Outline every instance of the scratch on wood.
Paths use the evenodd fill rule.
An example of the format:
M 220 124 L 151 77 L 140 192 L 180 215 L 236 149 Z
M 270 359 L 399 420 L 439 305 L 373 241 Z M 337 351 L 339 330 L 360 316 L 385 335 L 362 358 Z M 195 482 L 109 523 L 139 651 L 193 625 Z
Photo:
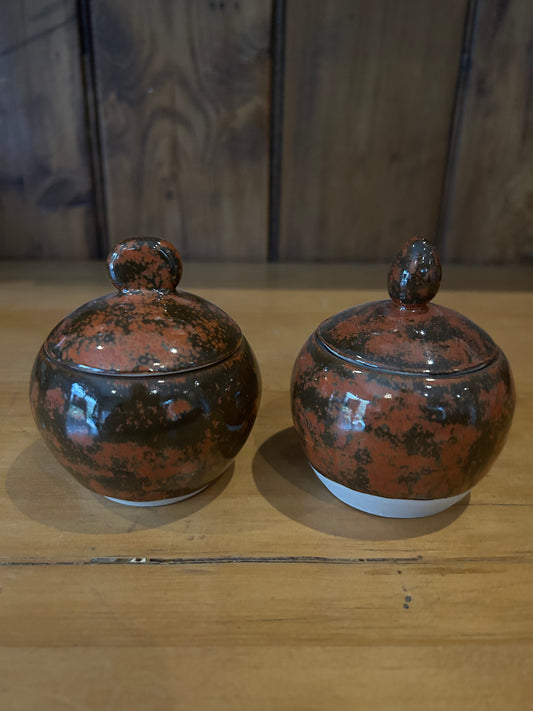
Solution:
M 57 30 L 77 20 L 76 15 L 71 15 L 61 22 L 47 29 L 26 38 L 0 51 L 0 57 L 3 57 L 27 46 L 32 43 L 37 41 L 53 33 Z
M 335 558 L 312 556 L 270 556 L 266 557 L 254 556 L 221 556 L 217 557 L 181 558 L 157 558 L 153 557 L 141 559 L 137 558 L 103 558 L 93 559 L 91 563 L 102 563 L 125 564 L 143 562 L 147 564 L 158 565 L 194 565 L 217 564 L 246 563 L 269 564 L 285 563 L 287 564 L 294 563 L 347 564 L 382 563 L 406 563 L 419 561 L 423 556 L 407 558 Z
M 396 558 L 392 557 L 380 558 L 336 558 L 313 556 L 229 556 L 186 558 L 140 557 L 121 556 L 111 557 L 102 557 L 94 558 L 88 561 L 59 561 L 53 562 L 31 561 L 1 561 L 0 566 L 8 567 L 23 566 L 56 566 L 79 565 L 141 564 L 156 565 L 203 565 L 240 563 L 267 564 L 298 564 L 305 563 L 347 565 L 376 563 L 395 564 L 415 563 L 421 561 L 423 557 L 419 555 L 406 558 Z

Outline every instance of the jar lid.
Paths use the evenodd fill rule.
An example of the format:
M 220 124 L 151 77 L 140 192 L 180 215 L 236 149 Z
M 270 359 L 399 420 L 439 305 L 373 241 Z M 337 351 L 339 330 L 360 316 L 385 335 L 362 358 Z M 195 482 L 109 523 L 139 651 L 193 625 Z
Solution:
M 191 370 L 211 365 L 228 357 L 239 348 L 242 338 L 241 330 L 235 321 L 221 309 L 205 299 L 183 291 L 176 291 L 182 272 L 181 258 L 173 245 L 163 240 L 147 238 L 126 240 L 117 245 L 109 255 L 108 266 L 111 278 L 118 292 L 95 299 L 78 308 L 56 326 L 45 341 L 44 348 L 49 357 L 70 367 L 96 373 L 115 374 L 150 374 Z
M 476 370 L 485 366 L 496 357 L 499 349 L 487 333 L 470 320 L 452 309 L 429 303 L 439 289 L 442 271 L 439 256 L 434 246 L 426 240 L 415 238 L 406 243 L 393 261 L 388 277 L 388 288 L 391 299 L 363 304 L 344 311 L 324 321 L 317 329 L 317 336 L 322 345 L 336 355 L 355 364 L 396 372 L 422 374 L 453 374 Z

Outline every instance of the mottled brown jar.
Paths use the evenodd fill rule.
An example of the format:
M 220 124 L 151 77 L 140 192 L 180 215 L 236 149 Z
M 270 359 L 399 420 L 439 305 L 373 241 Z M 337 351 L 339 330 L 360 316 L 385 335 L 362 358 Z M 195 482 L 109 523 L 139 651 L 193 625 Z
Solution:
M 257 362 L 237 323 L 219 308 L 198 296 L 176 289 L 182 272 L 181 259 L 172 244 L 158 239 L 133 239 L 120 243 L 109 256 L 108 267 L 117 292 L 93 300 L 73 312 L 53 329 L 37 356 L 31 376 L 30 399 L 35 420 L 48 447 L 81 484 L 109 498 L 136 505 L 156 505 L 177 501 L 199 492 L 227 469 L 245 442 L 255 421 L 260 395 L 260 378 Z
M 293 420 L 306 455 L 317 476 L 335 496 L 352 506 L 371 513 L 392 517 L 417 517 L 440 512 L 463 498 L 489 469 L 505 443 L 514 411 L 515 397 L 513 382 L 507 359 L 488 334 L 465 317 L 448 308 L 429 303 L 438 291 L 442 271 L 436 250 L 427 240 L 413 239 L 404 246 L 392 264 L 388 281 L 390 300 L 359 305 L 334 316 L 322 323 L 303 346 L 294 366 L 291 385 Z

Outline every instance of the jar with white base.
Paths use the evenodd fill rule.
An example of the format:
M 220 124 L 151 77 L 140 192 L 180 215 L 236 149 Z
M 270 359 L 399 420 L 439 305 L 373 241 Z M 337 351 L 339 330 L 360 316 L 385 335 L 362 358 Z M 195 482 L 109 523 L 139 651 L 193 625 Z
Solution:
M 386 517 L 411 518 L 435 514 L 459 502 L 489 470 L 506 441 L 514 412 L 515 394 L 511 371 L 505 355 L 486 332 L 456 311 L 430 303 L 440 286 L 441 264 L 435 248 L 426 240 L 414 239 L 406 243 L 395 258 L 388 275 L 389 299 L 355 306 L 324 321 L 304 344 L 295 362 L 291 383 L 291 400 L 294 425 L 312 470 L 329 490 L 343 502 L 362 511 Z

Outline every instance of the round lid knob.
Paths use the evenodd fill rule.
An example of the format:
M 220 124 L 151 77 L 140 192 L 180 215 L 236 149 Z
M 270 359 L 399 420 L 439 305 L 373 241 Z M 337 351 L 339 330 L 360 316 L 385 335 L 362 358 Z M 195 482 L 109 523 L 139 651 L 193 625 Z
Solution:
M 440 286 L 442 271 L 439 255 L 435 247 L 429 241 L 419 238 L 413 238 L 404 244 L 393 261 L 388 276 L 388 292 L 395 305 L 401 308 L 416 308 L 426 305 L 436 294 Z
M 111 279 L 116 288 L 121 292 L 136 291 L 147 289 L 169 292 L 175 290 L 180 280 L 182 273 L 182 264 L 180 256 L 174 246 L 167 241 L 153 238 L 137 238 L 124 241 L 115 246 L 108 258 L 108 266 Z

